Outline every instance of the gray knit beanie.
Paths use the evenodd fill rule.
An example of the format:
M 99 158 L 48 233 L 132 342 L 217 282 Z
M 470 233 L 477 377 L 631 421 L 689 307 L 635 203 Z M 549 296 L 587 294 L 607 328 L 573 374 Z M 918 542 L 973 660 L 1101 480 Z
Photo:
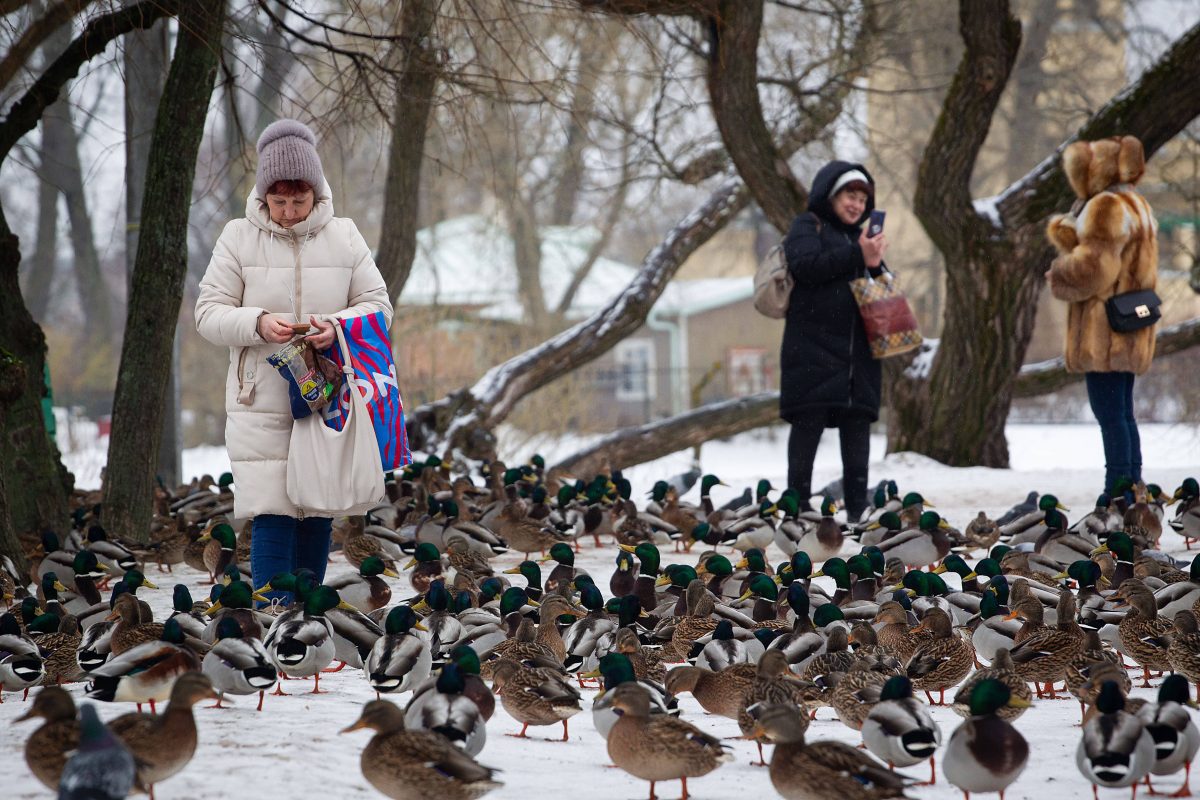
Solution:
M 312 130 L 298 120 L 282 119 L 271 124 L 264 130 L 257 143 L 258 161 L 256 177 L 256 187 L 259 197 L 265 201 L 267 191 L 275 182 L 283 180 L 302 180 L 313 186 L 315 192 L 319 192 L 324 182 L 321 162 L 315 148 L 316 138 Z

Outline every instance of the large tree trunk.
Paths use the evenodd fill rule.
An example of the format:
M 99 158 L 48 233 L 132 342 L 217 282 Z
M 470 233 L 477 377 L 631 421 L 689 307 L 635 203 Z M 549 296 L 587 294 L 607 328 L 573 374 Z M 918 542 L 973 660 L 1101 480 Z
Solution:
M 70 478 L 61 471 L 57 449 L 46 433 L 41 403 L 44 394 L 45 336 L 30 315 L 20 291 L 18 277 L 20 258 L 19 242 L 0 207 L 0 340 L 7 349 L 5 360 L 24 375 L 14 399 L 0 404 L 0 442 L 5 456 L 0 460 L 12 524 L 17 531 L 30 531 L 45 526 L 64 528 L 68 519 L 65 480 Z M 112 40 L 141 25 L 173 12 L 177 3 L 147 0 L 135 8 L 109 13 L 93 19 L 80 34 L 7 111 L 0 121 L 0 164 L 6 159 L 18 141 L 36 126 L 48 106 L 54 102 L 65 85 L 91 57 L 102 52 Z
M 888 368 L 892 415 L 889 428 L 889 449 L 916 451 L 950 465 L 1008 466 L 1004 428 L 1018 375 L 1031 337 L 1042 274 L 1054 255 L 1043 234 L 1044 221 L 1053 211 L 1068 208 L 1072 196 L 1057 158 L 1048 158 L 998 196 L 982 202 L 978 211 L 969 194 L 969 178 L 1019 47 L 1021 28 L 1004 3 L 991 0 L 960 0 L 960 19 L 965 52 L 922 160 L 913 204 L 919 220 L 946 260 L 947 301 L 942 338 L 926 369 Z M 1186 32 L 1141 78 L 1094 115 L 1073 138 L 1094 139 L 1121 133 L 1141 138 L 1148 158 L 1200 113 L 1200 97 L 1191 88 L 1191 65 L 1200 60 L 1200 25 Z
M 424 159 L 426 134 L 434 96 L 442 65 L 432 37 L 437 16 L 437 0 L 406 0 L 401 9 L 400 34 L 403 38 L 399 53 L 399 73 L 395 82 L 395 105 L 391 124 L 392 136 L 389 148 L 388 172 L 384 188 L 384 207 L 377 263 L 393 299 L 399 297 L 410 273 L 416 249 L 420 179 Z
M 709 38 L 708 67 L 708 88 L 713 114 L 723 142 L 739 173 L 766 217 L 778 231 L 786 232 L 797 215 L 803 212 L 807 204 L 807 190 L 794 176 L 784 155 L 780 153 L 765 120 L 758 92 L 757 69 L 757 54 L 763 19 L 764 0 L 720 0 L 716 13 L 706 19 Z
M 0 469 L 0 555 L 7 555 L 12 561 L 19 575 L 29 575 L 29 565 L 20 544 L 16 530 L 13 525 L 9 505 L 9 501 L 4 478 L 4 473 Z M 4 355 L 0 352 L 0 380 L 7 380 L 8 376 L 4 361 Z
M 140 238 L 136 258 L 116 392 L 104 494 L 104 519 L 114 534 L 140 541 L 148 540 L 154 476 L 160 442 L 166 377 L 170 369 L 175 330 L 187 269 L 187 226 L 196 162 L 217 68 L 226 0 L 190 0 L 180 14 L 180 33 L 156 121 L 148 167 Z
M 131 33 L 126 39 L 123 58 L 125 74 L 124 82 L 126 218 L 125 254 L 127 282 L 131 285 L 139 239 L 147 169 L 156 116 L 166 79 L 170 55 L 168 25 L 164 20 L 147 29 Z M 177 342 L 173 352 L 171 369 L 166 379 L 166 402 L 163 413 L 162 445 L 159 451 L 157 471 L 166 484 L 173 486 L 180 481 L 182 438 L 181 434 L 178 347 Z

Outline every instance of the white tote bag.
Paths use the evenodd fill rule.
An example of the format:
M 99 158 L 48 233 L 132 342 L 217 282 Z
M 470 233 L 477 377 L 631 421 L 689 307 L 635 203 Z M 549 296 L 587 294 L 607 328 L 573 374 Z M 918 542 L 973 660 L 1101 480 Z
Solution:
M 287 465 L 287 493 L 290 500 L 313 516 L 337 516 L 362 514 L 386 499 L 384 477 L 374 428 L 361 394 L 353 383 L 354 373 L 342 328 L 334 319 L 334 326 L 343 358 L 343 372 L 351 402 L 350 413 L 342 431 L 337 431 L 325 425 L 321 413 L 315 413 L 293 423 Z

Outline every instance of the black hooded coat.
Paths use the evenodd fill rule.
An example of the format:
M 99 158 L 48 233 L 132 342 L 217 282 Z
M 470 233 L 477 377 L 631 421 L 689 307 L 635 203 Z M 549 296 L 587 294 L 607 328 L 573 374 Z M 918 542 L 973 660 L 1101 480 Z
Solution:
M 852 413 L 876 420 L 879 415 L 882 379 L 880 362 L 872 357 L 861 318 L 848 282 L 868 273 L 858 241 L 862 224 L 874 207 L 873 197 L 869 197 L 862 217 L 853 227 L 840 222 L 833 210 L 829 191 L 841 175 L 852 169 L 860 170 L 875 185 L 868 171 L 861 164 L 834 161 L 821 168 L 813 180 L 808 211 L 798 216 L 784 240 L 784 253 L 795 284 L 789 303 L 781 351 L 781 387 L 780 416 L 791 423 L 821 413 L 828 426 L 835 426 L 842 414 Z

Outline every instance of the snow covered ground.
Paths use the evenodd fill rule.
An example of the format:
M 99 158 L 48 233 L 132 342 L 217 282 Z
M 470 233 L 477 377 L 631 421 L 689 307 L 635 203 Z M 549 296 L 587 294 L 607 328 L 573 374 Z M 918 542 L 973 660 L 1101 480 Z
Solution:
M 328 694 L 309 695 L 307 681 L 286 682 L 287 697 L 269 699 L 261 715 L 246 697 L 230 710 L 197 709 L 200 743 L 195 760 L 185 771 L 156 788 L 159 799 L 206 798 L 226 794 L 260 798 L 299 793 L 312 798 L 362 798 L 378 796 L 361 777 L 357 761 L 370 733 L 336 734 L 356 719 L 363 702 L 374 697 L 361 673 L 348 669 L 321 680 Z M 903 490 L 919 489 L 954 525 L 963 526 L 980 508 L 996 516 L 1031 490 L 1055 493 L 1077 516 L 1089 509 L 1102 485 L 1102 458 L 1098 430 L 1088 425 L 1015 425 L 1008 427 L 1013 470 L 953 469 L 907 453 L 884 457 L 882 437 L 873 442 L 872 480 L 893 477 Z M 608 767 L 604 741 L 595 733 L 587 705 L 593 692 L 585 689 L 585 711 L 570 720 L 570 742 L 546 741 L 560 736 L 561 728 L 532 729 L 530 741 L 507 737 L 521 728 L 499 706 L 488 727 L 489 740 L 478 760 L 500 769 L 505 786 L 489 797 L 522 798 L 557 792 L 574 798 L 643 798 L 648 785 Z M 1073 756 L 1079 736 L 1077 703 L 1073 700 L 1040 701 L 1015 724 L 1031 743 L 1031 765 L 1007 794 L 1008 798 L 1084 798 L 1091 790 L 1074 767 Z M 701 465 L 730 485 L 713 493 L 719 504 L 763 476 L 781 485 L 786 472 L 785 439 L 782 431 L 763 431 L 704 446 Z M 1143 425 L 1142 431 L 1147 477 L 1171 492 L 1185 476 L 1200 474 L 1200 425 Z M 7 695 L 0 709 L 0 797 L 22 800 L 51 796 L 29 774 L 19 752 L 38 721 L 11 724 L 27 708 L 17 695 Z M 689 785 L 696 798 L 774 797 L 766 769 L 750 766 L 754 744 L 730 740 L 737 759 Z M 208 593 L 196 573 L 181 567 L 174 576 L 149 574 L 163 588 L 142 593 L 160 616 L 169 609 L 171 584 L 182 579 L 197 596 Z M 687 469 L 691 451 L 628 471 L 639 500 L 652 481 Z M 689 695 L 681 697 L 684 718 L 719 737 L 738 736 L 736 722 L 706 715 Z M 615 551 L 611 545 L 597 551 L 586 545 L 579 562 L 606 589 Z M 184 473 L 219 472 L 228 464 L 220 447 L 187 452 Z M 858 743 L 856 735 L 824 709 L 809 730 L 809 739 L 829 738 Z M 840 471 L 836 440 L 831 431 L 819 451 L 815 486 L 837 477 Z M 939 766 L 938 785 L 911 789 L 913 798 L 957 798 L 962 796 L 943 780 Z M 961 720 L 945 708 L 932 709 L 946 739 Z M 1168 533 L 1164 543 L 1177 556 L 1187 557 L 1178 538 Z M 106 719 L 131 710 L 123 705 L 102 706 L 99 713 Z M 660 797 L 678 797 L 678 784 L 659 784 Z M 409 595 L 409 584 L 403 577 L 393 587 L 395 598 Z M 69 464 L 73 470 L 87 465 L 98 474 L 93 455 Z M 350 567 L 336 554 L 329 572 L 334 575 Z M 1124 798 L 1126 791 L 1101 791 L 1101 797 Z M 929 769 L 919 766 L 906 771 L 925 779 Z M 1173 791 L 1181 781 L 1168 778 L 1161 786 Z M 517 564 L 518 556 L 500 559 L 502 568 Z M 555 448 L 539 448 L 552 464 Z M 773 563 L 783 557 L 772 551 Z

